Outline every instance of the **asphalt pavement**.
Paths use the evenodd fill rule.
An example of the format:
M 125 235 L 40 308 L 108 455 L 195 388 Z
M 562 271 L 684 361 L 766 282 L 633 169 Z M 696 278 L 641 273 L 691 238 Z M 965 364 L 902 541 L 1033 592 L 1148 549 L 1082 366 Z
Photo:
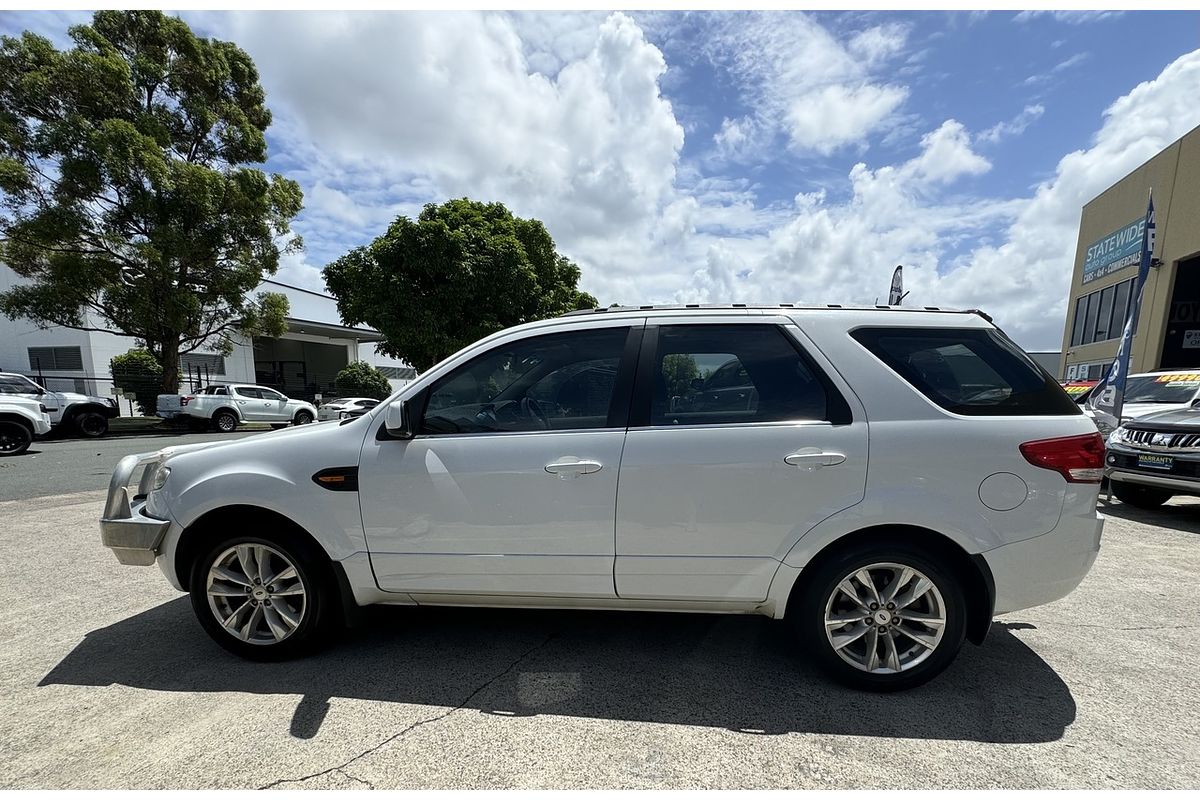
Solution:
M 107 488 L 114 467 L 122 456 L 156 450 L 166 446 L 225 439 L 234 439 L 259 433 L 255 431 L 229 434 L 183 432 L 176 434 L 145 436 L 110 436 L 97 439 L 57 438 L 36 441 L 24 455 L 0 458 L 0 501 L 19 500 Z
M 156 568 L 121 567 L 97 539 L 102 494 L 89 492 L 0 503 L 0 622 L 0 788 L 550 788 L 554 787 L 755 788 L 1195 788 L 1200 785 L 1200 625 L 1195 588 L 1200 569 L 1200 503 L 1184 499 L 1152 513 L 1113 503 L 1097 565 L 1078 590 L 1061 602 L 999 617 L 983 647 L 968 644 L 947 673 L 916 691 L 884 696 L 853 692 L 826 682 L 797 650 L 787 625 L 756 617 L 670 614 L 380 608 L 334 647 L 306 660 L 274 664 L 242 662 L 219 648 L 199 629 L 187 598 L 171 590 Z

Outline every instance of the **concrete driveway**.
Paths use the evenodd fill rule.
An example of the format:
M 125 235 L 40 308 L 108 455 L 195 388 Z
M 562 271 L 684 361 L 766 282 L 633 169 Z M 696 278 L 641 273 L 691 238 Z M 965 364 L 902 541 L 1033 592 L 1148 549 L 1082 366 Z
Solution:
M 755 617 L 377 608 L 371 628 L 350 632 L 336 648 L 304 661 L 264 665 L 241 662 L 211 643 L 194 620 L 188 599 L 170 589 L 156 569 L 121 567 L 98 542 L 99 492 L 0 503 L 4 557 L 0 564 L 0 785 L 9 788 L 248 788 L 591 787 L 1020 788 L 1059 787 L 1196 788 L 1200 783 L 1200 623 L 1195 589 L 1200 571 L 1200 503 L 1179 500 L 1160 512 L 1142 512 L 1114 503 L 1097 566 L 1078 591 L 1059 603 L 1000 618 L 983 648 L 967 644 L 955 665 L 932 684 L 904 694 L 877 697 L 829 685 L 795 650 L 786 625 Z

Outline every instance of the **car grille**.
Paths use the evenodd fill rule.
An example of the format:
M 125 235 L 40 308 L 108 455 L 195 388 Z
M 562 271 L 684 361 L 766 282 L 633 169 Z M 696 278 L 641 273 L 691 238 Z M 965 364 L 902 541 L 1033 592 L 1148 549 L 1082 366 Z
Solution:
M 1126 429 L 1124 433 L 1125 443 L 1137 447 L 1144 447 L 1156 449 L 1183 450 L 1200 450 L 1200 433 L 1182 433 L 1160 432 L 1149 430 Z

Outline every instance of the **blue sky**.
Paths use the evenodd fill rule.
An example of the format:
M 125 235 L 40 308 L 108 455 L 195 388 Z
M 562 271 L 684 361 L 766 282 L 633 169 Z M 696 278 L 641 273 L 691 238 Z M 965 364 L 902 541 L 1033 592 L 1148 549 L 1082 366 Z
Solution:
M 282 279 L 320 288 L 319 267 L 381 232 L 397 214 L 415 214 L 423 203 L 461 196 L 506 202 L 516 213 L 543 219 L 560 248 L 583 268 L 582 285 L 602 302 L 870 302 L 885 293 L 894 264 L 904 263 L 912 303 L 984 307 L 1028 349 L 1058 349 L 1081 205 L 1200 121 L 1200 13 L 1178 12 L 681 13 L 203 12 L 182 15 L 202 34 L 236 41 L 254 56 L 274 114 L 268 167 L 301 181 L 307 205 L 294 227 L 305 237 L 307 251 L 286 261 Z M 67 24 L 88 18 L 75 12 L 0 13 L 0 32 L 14 35 L 27 27 L 64 43 Z

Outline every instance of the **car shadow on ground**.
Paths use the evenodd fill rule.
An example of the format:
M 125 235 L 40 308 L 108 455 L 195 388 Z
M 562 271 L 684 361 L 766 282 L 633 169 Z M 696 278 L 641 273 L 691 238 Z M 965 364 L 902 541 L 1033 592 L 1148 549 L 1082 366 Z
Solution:
M 1170 501 L 1165 505 L 1154 509 L 1142 509 L 1116 500 L 1106 501 L 1102 494 L 1098 509 L 1103 514 L 1155 527 L 1160 527 L 1200 535 L 1200 504 L 1190 501 L 1186 502 Z
M 284 663 L 251 663 L 226 654 L 200 630 L 184 597 L 93 632 L 44 677 L 39 685 L 126 686 L 159 691 L 303 694 L 290 725 L 292 736 L 315 737 L 332 698 L 341 697 L 425 705 L 467 709 L 504 716 L 545 714 L 713 727 L 760 735 L 790 732 L 1013 743 L 1059 740 L 1077 711 L 1071 692 L 1054 670 L 1010 632 L 1030 625 L 994 623 L 984 647 L 967 644 L 951 669 L 929 684 L 911 691 L 887 695 L 856 692 L 830 683 L 802 656 L 787 624 L 759 617 L 621 612 L 371 608 L 367 625 L 349 632 L 333 646 L 312 657 Z

